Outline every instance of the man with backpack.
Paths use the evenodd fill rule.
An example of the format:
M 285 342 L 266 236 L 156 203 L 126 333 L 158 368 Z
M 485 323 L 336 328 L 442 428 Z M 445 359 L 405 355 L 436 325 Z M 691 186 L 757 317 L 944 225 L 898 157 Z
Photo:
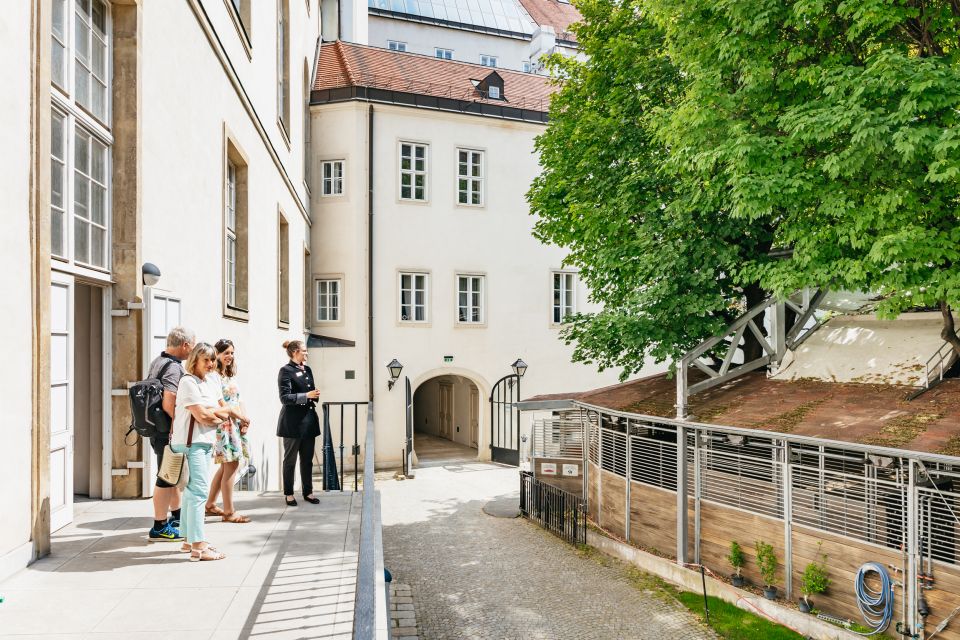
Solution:
M 165 350 L 149 365 L 147 378 L 159 380 L 163 386 L 162 406 L 163 412 L 170 418 L 166 433 L 157 433 L 149 438 L 152 447 L 157 457 L 157 470 L 161 466 L 165 448 L 169 442 L 169 427 L 172 423 L 175 409 L 178 385 L 185 372 L 181 362 L 187 358 L 194 346 L 196 340 L 194 332 L 182 327 L 175 327 L 168 333 Z M 149 541 L 179 541 L 184 539 L 180 532 L 180 493 L 178 489 L 157 477 L 153 496 L 154 514 L 154 522 L 149 533 Z

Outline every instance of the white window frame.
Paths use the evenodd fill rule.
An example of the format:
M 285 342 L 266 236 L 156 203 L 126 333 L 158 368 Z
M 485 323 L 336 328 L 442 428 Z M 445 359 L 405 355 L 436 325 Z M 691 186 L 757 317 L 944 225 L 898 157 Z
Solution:
M 328 324 L 333 324 L 341 322 L 342 316 L 343 281 L 342 277 L 319 277 L 314 279 L 314 289 L 316 302 L 315 307 L 315 319 L 317 323 Z M 326 293 L 321 293 L 321 285 L 326 285 L 327 290 Z M 321 317 L 321 310 L 327 311 L 327 318 Z M 332 296 L 336 300 L 334 305 L 328 304 Z M 320 304 L 324 297 L 328 303 L 327 305 Z M 335 285 L 335 291 L 331 293 L 330 288 L 331 285 Z
M 237 249 L 238 245 L 237 230 L 237 204 L 236 199 L 238 166 L 232 161 L 228 160 L 225 184 L 225 219 L 224 282 L 227 307 L 237 308 Z
M 412 141 L 401 140 L 398 145 L 398 199 L 405 202 L 429 202 L 429 178 L 430 144 Z M 423 169 L 416 169 L 416 148 L 423 148 Z M 406 175 L 410 176 L 410 195 L 404 198 L 404 179 Z M 416 182 L 417 177 L 422 177 L 422 197 L 416 198 L 417 189 Z M 409 169 L 404 169 L 404 161 L 407 156 L 411 161 Z M 410 146 L 410 155 L 404 156 L 404 146 Z
M 344 195 L 345 175 L 345 160 L 339 159 L 322 161 L 321 166 L 321 197 L 338 197 Z M 339 175 L 336 175 L 335 170 L 339 164 Z M 331 172 L 328 178 L 328 168 Z
M 498 56 L 491 55 L 487 54 L 480 54 L 480 65 L 490 68 L 498 68 Z
M 67 0 L 52 0 L 51 7 L 51 35 L 52 39 L 51 46 L 51 82 L 65 92 L 69 91 L 70 69 L 72 65 L 68 64 L 70 58 L 69 35 L 74 22 L 73 15 L 69 10 Z M 63 51 L 59 66 L 62 73 L 62 83 L 58 83 L 55 78 L 56 74 L 56 63 L 55 56 L 58 46 Z M 62 33 L 57 35 L 53 16 L 57 13 L 57 7 L 62 8 Z
M 468 325 L 482 325 L 486 323 L 485 306 L 486 286 L 485 275 L 474 273 L 456 273 L 456 318 L 457 324 Z M 478 320 L 471 319 L 475 310 Z M 465 305 L 461 296 L 467 296 Z M 466 316 L 463 315 L 466 310 Z
M 53 156 L 53 148 L 49 158 L 52 172 L 59 171 L 62 179 L 60 207 L 53 201 L 53 184 L 50 188 L 52 224 L 55 212 L 61 215 L 62 252 L 51 255 L 53 264 L 59 269 L 82 274 L 95 280 L 109 280 L 112 266 L 112 153 L 113 137 L 108 126 L 112 110 L 112 56 L 113 46 L 111 5 L 103 1 L 105 31 L 101 35 L 92 26 L 92 2 L 90 18 L 81 11 L 77 0 L 54 0 L 63 9 L 63 33 L 55 34 L 51 23 L 50 39 L 63 45 L 63 85 L 54 82 L 51 72 L 51 128 L 55 117 L 62 118 L 63 143 L 60 156 Z M 91 230 L 94 226 L 103 232 L 103 250 L 99 256 L 82 262 L 76 259 L 77 225 L 83 226 L 88 238 L 88 251 L 92 251 Z M 77 64 L 91 73 L 88 77 L 88 104 L 77 102 Z M 88 171 L 78 173 L 77 157 L 78 139 L 88 137 L 90 144 Z M 103 222 L 92 222 L 93 183 L 103 189 Z M 93 114 L 90 84 L 98 81 L 104 85 L 103 114 Z M 77 216 L 76 197 L 80 195 L 78 181 L 89 181 L 86 199 L 88 218 Z M 96 39 L 103 47 L 102 77 L 92 73 L 93 59 L 91 44 Z M 90 27 L 86 40 L 88 51 L 85 57 L 76 50 L 78 21 Z M 103 163 L 101 180 L 93 178 L 92 160 L 94 146 L 103 147 Z
M 563 324 L 566 317 L 577 313 L 577 297 L 576 293 L 578 276 L 577 272 L 571 271 L 556 270 L 551 272 L 551 324 L 556 325 Z M 559 301 L 557 300 L 558 278 L 560 286 L 559 295 Z
M 533 65 L 531 61 L 523 61 L 522 66 L 522 71 L 525 73 L 532 73 L 533 71 Z
M 55 108 L 51 110 L 51 251 L 52 257 L 60 259 L 69 259 L 71 252 L 69 244 L 70 212 L 72 208 L 69 203 L 70 191 L 69 186 L 71 179 L 69 170 L 71 145 L 69 144 L 72 138 L 69 127 L 69 116 L 60 109 Z M 59 128 L 61 139 L 61 158 L 55 154 L 53 139 Z M 54 186 L 55 178 L 60 175 L 60 200 L 58 205 L 54 196 Z M 56 226 L 59 226 L 59 231 L 61 248 L 59 252 L 55 251 L 53 239 Z M 57 118 L 61 119 L 59 125 L 55 122 Z
M 485 203 L 484 190 L 485 182 L 485 150 L 462 147 L 458 147 L 456 157 L 456 182 L 457 202 L 459 206 L 482 207 Z M 480 175 L 473 175 L 473 167 L 478 167 Z M 473 201 L 473 195 L 477 195 L 477 202 Z M 466 160 L 461 159 L 462 154 L 466 154 Z
M 72 72 L 68 77 L 67 92 L 71 94 L 76 104 L 90 114 L 99 122 L 105 124 L 111 121 L 111 87 L 112 70 L 111 66 L 112 50 L 112 29 L 110 7 L 109 3 L 102 0 L 89 0 L 91 9 L 89 16 L 79 10 L 81 2 L 77 0 L 68 0 L 66 16 L 70 20 L 67 53 L 68 66 Z M 102 4 L 104 12 L 104 30 L 102 38 L 95 30 L 92 23 L 94 2 Z M 103 45 L 103 78 L 98 77 L 94 70 L 93 46 L 98 39 Z M 103 84 L 103 113 L 96 113 L 93 107 L 93 94 L 90 90 L 98 80 Z M 77 31 L 78 20 L 88 27 L 87 60 L 84 59 L 78 47 L 81 39 Z M 77 65 L 82 66 L 87 73 L 88 80 L 86 93 L 87 103 L 80 100 L 81 92 L 78 80 Z
M 291 89 L 290 56 L 292 35 L 292 31 L 290 27 L 289 4 L 288 0 L 277 0 L 276 14 L 277 38 L 276 56 L 277 110 L 277 118 L 280 129 L 288 146 L 291 139 L 292 122 L 291 105 Z
M 73 152 L 71 157 L 73 192 L 71 202 L 72 209 L 73 257 L 75 263 L 94 269 L 107 270 L 110 264 L 109 240 L 110 236 L 109 181 L 109 161 L 110 147 L 85 127 L 76 126 L 72 132 Z M 87 184 L 87 194 L 85 206 L 87 213 L 86 217 L 78 215 L 76 207 L 81 180 Z M 81 226 L 85 227 L 84 232 L 87 236 L 86 244 L 89 258 L 83 261 L 78 258 L 76 248 L 78 244 L 79 230 Z M 97 188 L 102 189 L 102 221 L 98 222 L 94 219 L 93 212 L 94 192 Z M 86 138 L 88 153 L 86 171 L 77 164 L 77 152 L 82 138 Z M 102 148 L 103 160 L 101 171 L 102 180 L 98 180 L 93 171 L 96 147 Z M 93 254 L 93 235 L 96 230 L 102 231 L 101 251 L 99 257 Z M 102 258 L 102 265 L 95 259 Z
M 387 47 L 390 51 L 401 52 L 407 52 L 407 43 L 402 41 L 388 40 L 387 43 Z
M 453 56 L 454 50 L 440 47 L 435 47 L 435 57 L 439 59 L 448 60 L 452 60 Z
M 426 324 L 430 322 L 430 273 L 423 271 L 400 271 L 398 275 L 398 321 L 403 324 Z M 403 310 L 405 306 L 411 307 L 411 314 L 413 318 L 404 318 Z M 404 304 L 404 291 L 409 291 L 411 295 L 409 304 Z M 422 304 L 417 304 L 416 295 L 418 291 L 422 291 Z M 423 308 L 422 319 L 416 319 L 418 306 Z M 417 278 L 422 278 L 423 288 L 417 288 Z M 405 287 L 404 278 L 410 278 L 409 286 Z

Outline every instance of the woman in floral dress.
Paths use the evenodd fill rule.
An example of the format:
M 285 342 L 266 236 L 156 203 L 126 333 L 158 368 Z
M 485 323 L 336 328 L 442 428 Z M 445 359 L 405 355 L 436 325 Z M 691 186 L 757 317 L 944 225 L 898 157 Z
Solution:
M 217 356 L 217 368 L 223 392 L 223 405 L 238 408 L 243 419 L 224 422 L 217 428 L 215 444 L 213 450 L 214 462 L 220 466 L 211 481 L 205 512 L 209 516 L 221 516 L 224 522 L 245 523 L 250 521 L 248 517 L 236 513 L 233 501 L 233 490 L 240 462 L 245 458 L 249 459 L 246 434 L 250 423 L 240 397 L 240 392 L 236 376 L 235 350 L 232 341 L 223 338 L 214 345 Z M 222 492 L 223 508 L 216 506 L 217 498 Z

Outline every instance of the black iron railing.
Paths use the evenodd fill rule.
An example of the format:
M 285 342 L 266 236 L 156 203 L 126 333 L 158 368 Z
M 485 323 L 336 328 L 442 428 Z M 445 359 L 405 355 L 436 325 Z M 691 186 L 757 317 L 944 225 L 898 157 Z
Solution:
M 344 436 L 352 420 L 353 438 L 351 448 L 351 454 L 353 458 L 353 473 L 354 477 L 353 490 L 357 491 L 359 485 L 358 476 L 360 447 L 359 440 L 359 414 L 361 407 L 367 407 L 368 402 L 326 402 L 322 403 L 323 423 L 323 491 L 344 491 L 344 456 L 346 446 Z M 339 476 L 332 434 L 337 427 L 336 422 L 339 427 Z
M 520 475 L 521 479 L 520 496 L 520 511 L 523 516 L 534 521 L 563 539 L 574 544 L 586 544 L 586 502 L 579 496 L 538 480 L 530 472 L 522 471 Z

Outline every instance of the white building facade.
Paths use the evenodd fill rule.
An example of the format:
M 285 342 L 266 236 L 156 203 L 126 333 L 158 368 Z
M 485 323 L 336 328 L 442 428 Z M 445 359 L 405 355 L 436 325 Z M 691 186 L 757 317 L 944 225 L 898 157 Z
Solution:
M 0 442 L 6 451 L 21 451 L 11 470 L 16 490 L 0 492 L 0 506 L 12 523 L 0 536 L 0 578 L 46 552 L 51 533 L 72 520 L 74 495 L 108 498 L 151 495 L 155 470 L 152 450 L 129 434 L 128 387 L 162 349 L 168 329 L 180 324 L 194 330 L 201 341 L 234 340 L 244 398 L 253 423 L 249 436 L 258 473 L 253 486 L 276 489 L 279 482 L 276 372 L 287 359 L 281 342 L 304 337 L 304 299 L 311 228 L 307 104 L 320 32 L 319 0 L 191 0 L 174 3 L 91 0 L 41 0 L 16 4 L 0 18 L 11 88 L 1 106 L 14 138 L 6 148 L 3 176 L 9 209 L 5 210 L 4 295 L 23 304 L 8 314 L 16 342 L 3 383 L 12 418 L 0 426 Z M 143 264 L 152 262 L 162 273 L 154 286 L 144 286 Z
M 530 366 L 521 382 L 523 396 L 575 390 L 617 381 L 617 373 L 571 362 L 572 349 L 558 338 L 564 316 L 593 309 L 576 273 L 563 265 L 564 251 L 535 240 L 525 195 L 539 168 L 533 138 L 543 130 L 550 87 L 547 78 L 515 72 L 492 73 L 502 81 L 482 94 L 470 80 L 483 81 L 494 71 L 481 66 L 340 43 L 323 45 L 311 111 L 316 149 L 312 207 L 317 224 L 312 244 L 313 309 L 311 361 L 324 399 L 334 401 L 375 399 L 378 465 L 400 466 L 405 442 L 405 379 L 410 378 L 415 430 L 475 448 L 479 459 L 489 459 L 493 416 L 489 399 L 497 380 L 511 373 L 511 364 L 520 357 Z M 405 367 L 396 386 L 389 390 L 387 365 L 395 358 Z M 391 88 L 383 78 L 404 78 Z M 444 78 L 448 84 L 441 89 L 435 79 Z M 338 70 L 351 69 L 349 78 Z

